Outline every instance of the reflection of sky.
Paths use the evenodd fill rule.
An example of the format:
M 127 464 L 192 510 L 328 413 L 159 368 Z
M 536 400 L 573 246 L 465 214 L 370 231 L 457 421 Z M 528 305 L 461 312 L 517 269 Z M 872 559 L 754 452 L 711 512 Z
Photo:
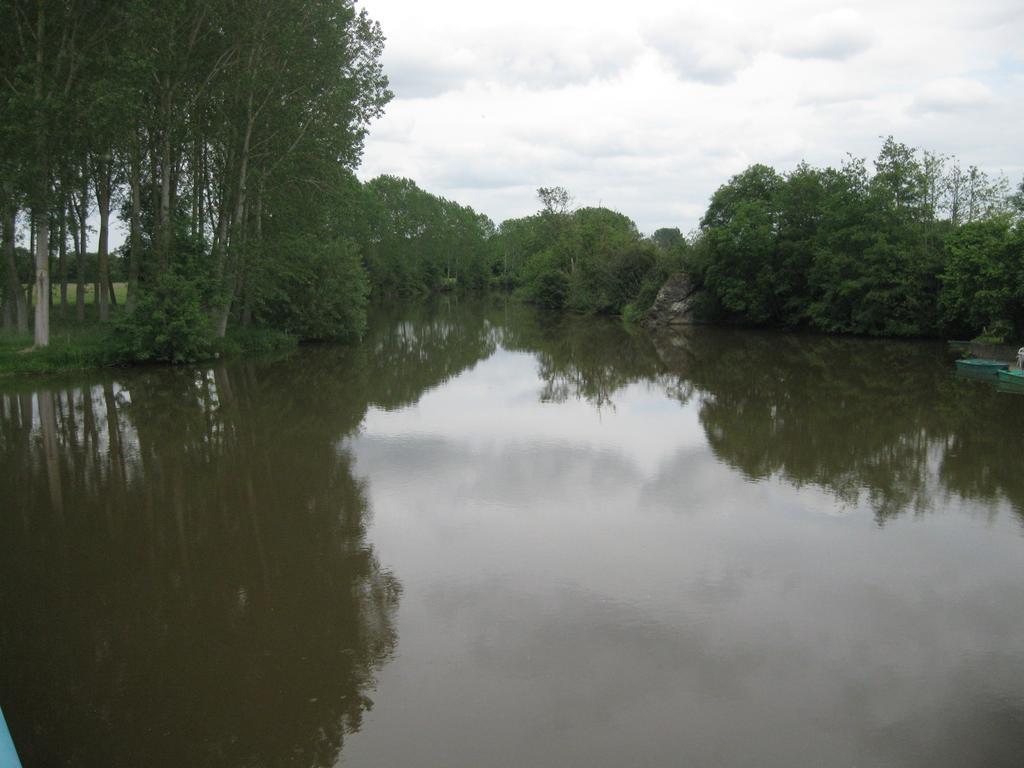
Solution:
M 697 402 L 683 406 L 640 384 L 614 394 L 615 408 L 599 412 L 584 401 L 540 404 L 536 363 L 530 355 L 500 352 L 403 411 L 371 411 L 353 446 L 374 514 L 370 536 L 378 557 L 405 585 L 398 617 L 398 657 L 381 671 L 374 712 L 346 745 L 342 760 L 352 766 L 891 765 L 1005 765 L 1021 746 L 1024 705 L 1024 542 L 1009 515 L 992 516 L 961 500 L 937 498 L 929 514 L 900 516 L 879 528 L 868 505 L 844 507 L 829 492 L 773 479 L 751 483 L 713 457 L 696 418 Z
M 661 461 L 678 449 L 703 445 L 704 436 L 695 410 L 666 399 L 662 391 L 653 385 L 635 384 L 613 395 L 613 406 L 598 410 L 584 401 L 573 399 L 561 404 L 538 402 L 542 384 L 537 376 L 534 356 L 501 350 L 472 371 L 424 395 L 416 408 L 388 412 L 371 407 L 364 424 L 364 434 L 372 438 L 407 439 L 444 436 L 474 451 L 508 450 L 511 444 L 534 450 L 538 444 L 550 446 L 569 441 L 577 449 L 614 452 L 637 472 L 649 476 L 658 470 Z

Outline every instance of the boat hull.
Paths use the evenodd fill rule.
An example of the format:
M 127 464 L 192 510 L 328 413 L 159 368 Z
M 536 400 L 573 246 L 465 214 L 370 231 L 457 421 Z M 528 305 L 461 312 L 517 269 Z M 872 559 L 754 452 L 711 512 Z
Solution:
M 1003 387 L 1010 388 L 1019 391 L 1024 391 L 1024 371 L 1016 371 L 1002 370 L 997 372 L 998 380 Z
M 955 361 L 958 372 L 965 375 L 985 378 L 994 377 L 1001 371 L 1008 371 L 1009 364 L 991 360 L 968 359 Z

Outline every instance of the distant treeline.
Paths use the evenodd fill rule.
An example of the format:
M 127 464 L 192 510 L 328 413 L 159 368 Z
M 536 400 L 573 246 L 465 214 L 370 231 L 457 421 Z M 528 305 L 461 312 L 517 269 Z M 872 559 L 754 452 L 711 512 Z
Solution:
M 538 189 L 542 209 L 535 215 L 507 220 L 496 228 L 487 216 L 419 189 L 413 181 L 382 175 L 363 186 L 365 221 L 360 239 L 372 290 L 382 296 L 405 295 L 442 290 L 514 289 L 526 300 L 551 309 L 616 314 L 647 308 L 668 276 L 682 267 L 687 244 L 678 230 L 660 230 L 653 238 L 644 238 L 630 218 L 606 208 L 572 208 L 569 192 L 559 187 Z
M 687 268 L 702 287 L 703 314 L 712 321 L 762 326 L 807 327 L 829 332 L 898 336 L 983 334 L 998 339 L 1024 337 L 1024 182 L 1014 195 L 1004 177 L 992 180 L 973 166 L 964 172 L 957 162 L 887 139 L 870 173 L 864 159 L 850 158 L 839 168 L 815 168 L 803 163 L 787 175 L 757 164 L 732 178 L 714 194 L 688 255 Z
M 588 207 L 572 210 L 570 195 L 564 188 L 539 188 L 542 211 L 532 216 L 502 222 L 494 239 L 492 258 L 492 275 L 496 283 L 518 289 L 524 299 L 548 308 L 588 312 L 637 315 L 652 304 L 659 289 L 669 275 L 682 267 L 688 244 L 677 230 L 660 230 L 651 238 L 643 237 L 632 220 L 620 213 L 601 207 Z
M 686 270 L 698 288 L 698 316 L 707 322 L 764 327 L 808 328 L 828 332 L 886 336 L 983 335 L 994 340 L 1024 338 L 1024 183 L 1014 192 L 1004 176 L 993 179 L 973 166 L 964 171 L 958 162 L 896 142 L 886 139 L 871 171 L 865 160 L 851 157 L 839 168 L 815 168 L 803 163 L 784 175 L 764 165 L 753 165 L 716 190 L 697 230 L 684 239 L 678 229 L 663 229 L 644 239 L 629 218 L 603 208 L 570 210 L 568 193 L 559 188 L 538 190 L 544 208 L 538 215 L 502 222 L 494 238 L 491 269 L 493 282 L 517 287 L 526 299 L 548 307 L 636 315 L 648 309 L 657 290 L 671 271 Z
M 50 296 L 50 283 L 76 283 L 79 290 L 56 292 L 63 322 L 108 321 L 117 360 L 192 359 L 207 354 L 230 329 L 259 326 L 302 339 L 350 339 L 363 334 L 369 300 L 441 291 L 514 290 L 526 300 L 553 309 L 640 317 L 670 274 L 685 269 L 700 288 L 699 310 L 706 321 L 882 335 L 1024 335 L 1024 276 L 1021 220 L 1024 192 L 943 158 L 887 140 L 870 172 L 864 160 L 850 159 L 838 169 L 801 165 L 786 175 L 756 164 L 717 190 L 698 230 L 686 237 L 670 228 L 645 237 L 628 217 L 603 207 L 576 208 L 563 187 L 540 188 L 538 213 L 500 223 L 392 175 L 361 183 L 355 175 L 368 127 L 392 97 L 381 65 L 382 29 L 350 0 L 139 0 L 121 3 L 9 1 L 0 6 L 0 203 L 2 311 L 4 326 L 24 335 L 32 327 L 37 347 L 49 344 L 50 303 L 30 296 Z M 116 253 L 109 246 L 112 219 L 121 220 L 128 240 Z M 125 307 L 114 307 L 114 280 L 127 283 Z M 95 310 L 85 304 L 85 283 L 94 284 Z

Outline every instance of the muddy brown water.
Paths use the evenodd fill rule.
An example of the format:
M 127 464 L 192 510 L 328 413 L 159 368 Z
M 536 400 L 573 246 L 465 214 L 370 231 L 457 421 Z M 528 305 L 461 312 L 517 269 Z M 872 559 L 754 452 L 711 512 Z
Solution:
M 1024 748 L 1024 398 L 955 376 L 944 345 L 693 328 L 657 337 L 597 318 L 553 318 L 495 298 L 376 311 L 362 345 L 303 349 L 286 357 L 191 368 L 114 371 L 43 382 L 0 382 L 0 701 L 25 767 L 40 766 L 876 766 L 1019 766 Z

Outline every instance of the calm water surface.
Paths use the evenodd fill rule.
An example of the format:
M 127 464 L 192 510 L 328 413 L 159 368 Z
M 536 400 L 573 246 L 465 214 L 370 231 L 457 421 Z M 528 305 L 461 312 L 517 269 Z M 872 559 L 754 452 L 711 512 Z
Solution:
M 190 369 L 130 371 L 0 385 L 0 702 L 26 767 L 40 766 L 588 766 L 1020 766 L 1024 741 L 1024 398 L 954 376 L 943 346 L 698 329 L 660 338 L 595 319 L 550 318 L 493 299 L 377 313 L 360 347 L 307 349 L 281 359 Z

